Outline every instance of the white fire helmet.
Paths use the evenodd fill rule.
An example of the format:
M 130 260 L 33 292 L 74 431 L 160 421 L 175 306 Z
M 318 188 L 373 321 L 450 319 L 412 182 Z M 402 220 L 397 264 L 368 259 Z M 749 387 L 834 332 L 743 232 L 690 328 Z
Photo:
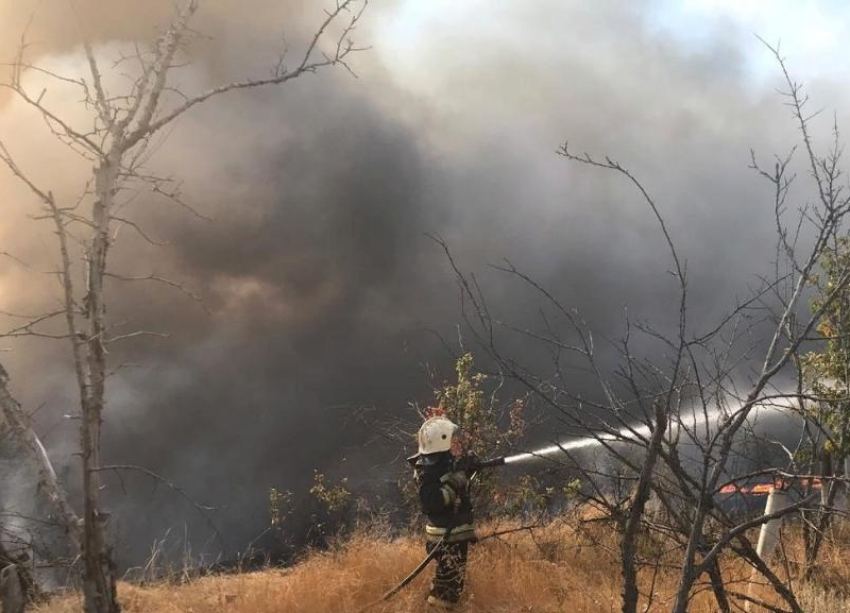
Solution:
M 434 417 L 425 421 L 419 430 L 418 437 L 419 446 L 418 451 L 420 455 L 424 455 L 448 451 L 451 449 L 454 434 L 459 430 L 458 426 L 448 419 L 444 417 Z

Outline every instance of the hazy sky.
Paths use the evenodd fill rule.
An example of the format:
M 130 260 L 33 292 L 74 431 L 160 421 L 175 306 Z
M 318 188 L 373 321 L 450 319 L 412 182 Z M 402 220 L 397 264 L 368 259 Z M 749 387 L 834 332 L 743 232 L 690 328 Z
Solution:
M 380 414 L 409 415 L 406 402 L 431 399 L 425 364 L 449 373 L 450 360 L 430 331 L 454 340 L 461 313 L 452 275 L 441 253 L 423 234 L 436 231 L 448 240 L 463 267 L 477 272 L 497 313 L 521 322 L 534 318 L 533 303 L 521 290 L 487 267 L 508 257 L 582 311 L 598 332 L 615 337 L 622 329 L 622 309 L 665 325 L 677 312 L 667 250 L 644 203 L 618 178 L 567 163 L 554 152 L 567 139 L 575 149 L 614 157 L 637 173 L 655 197 L 689 266 L 695 325 L 715 320 L 771 261 L 774 254 L 770 191 L 748 168 L 750 146 L 766 159 L 793 146 L 796 128 L 775 89 L 782 85 L 777 67 L 754 33 L 781 44 L 791 70 L 809 85 L 814 105 L 829 110 L 813 133 L 821 144 L 834 110 L 839 121 L 847 120 L 849 5 L 839 2 L 654 0 L 501 2 L 432 0 L 373 0 L 357 37 L 373 48 L 354 59 L 357 80 L 341 70 L 310 77 L 281 89 L 235 94 L 212 102 L 181 119 L 152 164 L 183 179 L 185 196 L 216 221 L 204 223 L 144 194 L 131 213 L 168 246 L 156 249 L 124 232 L 112 257 L 117 269 L 136 274 L 154 272 L 184 280 L 203 295 L 211 314 L 163 288 L 111 286 L 110 317 L 131 327 L 171 332 L 171 340 L 132 343 L 113 350 L 114 363 L 139 363 L 112 380 L 105 446 L 108 460 L 144 464 L 182 483 L 204 501 L 228 506 L 219 518 L 237 548 L 266 525 L 266 490 L 272 486 L 303 493 L 315 468 L 350 476 L 357 485 L 388 490 L 402 467 L 390 463 L 396 455 L 373 449 L 369 461 L 388 469 L 364 475 L 358 449 L 369 434 L 351 428 L 351 407 L 375 406 Z M 284 31 L 294 50 L 321 17 L 321 1 L 211 0 L 202 3 L 195 27 L 209 37 L 196 40 L 174 82 L 192 92 L 242 76 L 267 74 Z M 0 344 L 18 394 L 28 407 L 39 407 L 39 425 L 60 467 L 71 461 L 76 424 L 62 417 L 73 407 L 73 385 L 65 346 L 42 341 Z M 31 59 L 66 74 L 85 75 L 80 30 L 66 0 L 0 0 L 0 56 L 11 59 L 16 41 L 33 12 Z M 23 105 L 0 91 L 0 137 L 28 171 L 66 202 L 76 197 L 88 176 L 79 159 L 55 143 L 43 124 Z M 171 1 L 79 0 L 76 12 L 106 66 L 135 40 L 149 41 L 169 14 Z M 0 171 L 0 248 L 46 271 L 57 262 L 50 227 L 29 218 L 36 203 L 8 174 Z M 140 547 L 191 512 L 167 495 L 135 482 L 128 498 L 110 485 L 128 543 Z M 7 259 L 0 260 L 0 310 L 34 312 L 56 302 L 57 288 L 50 278 Z M 50 84 L 43 100 L 76 122 L 88 120 L 73 94 Z M 42 76 L 30 73 L 26 83 L 36 92 L 48 86 Z M 109 87 L 122 87 L 122 76 L 112 75 Z
M 793 58 L 795 65 L 809 77 L 823 77 L 838 81 L 850 71 L 846 61 L 846 33 L 850 24 L 850 6 L 839 0 L 658 0 L 654 2 L 631 4 L 643 13 L 648 27 L 654 29 L 657 34 L 670 37 L 686 52 L 697 53 L 710 49 L 719 37 L 730 37 L 741 44 L 746 66 L 753 76 L 763 80 L 776 71 L 771 59 L 747 37 L 757 34 L 772 44 L 781 40 L 784 48 Z M 427 56 L 416 51 L 431 38 L 436 29 L 441 32 L 463 30 L 511 29 L 506 14 L 520 5 L 516 3 L 503 3 L 500 7 L 478 0 L 460 3 L 443 0 L 428 2 L 401 0 L 395 10 L 380 20 L 377 35 L 382 42 L 377 51 L 393 66 L 423 65 Z M 402 68 L 396 74 L 401 81 L 410 81 Z M 620 10 L 630 12 L 629 3 L 619 3 Z M 604 2 L 599 5 L 616 6 L 611 2 Z M 518 36 L 528 36 L 526 31 Z

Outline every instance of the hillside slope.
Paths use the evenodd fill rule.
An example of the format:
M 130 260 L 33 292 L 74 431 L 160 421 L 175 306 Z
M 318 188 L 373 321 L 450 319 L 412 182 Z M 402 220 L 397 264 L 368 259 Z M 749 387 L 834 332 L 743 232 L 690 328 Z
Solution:
M 149 587 L 121 584 L 120 598 L 127 613 L 355 613 L 402 579 L 425 556 L 421 541 L 414 537 L 390 539 L 377 529 L 359 533 L 329 551 L 306 554 L 302 562 L 288 569 L 271 569 L 261 572 L 206 577 L 181 585 L 165 583 Z M 476 545 L 471 556 L 466 598 L 459 610 L 468 613 L 605 613 L 619 610 L 615 539 L 608 528 L 594 525 L 580 533 L 560 521 L 532 533 L 522 531 Z M 850 609 L 850 543 L 832 545 L 825 555 L 824 569 L 816 583 L 797 587 L 807 613 L 844 613 Z M 417 613 L 429 610 L 424 604 L 431 568 L 388 603 L 377 603 L 368 610 L 375 613 Z M 676 575 L 662 571 L 655 578 L 656 592 L 650 611 L 668 611 Z M 740 592 L 748 586 L 749 570 L 736 560 L 723 560 L 724 577 Z M 38 613 L 80 613 L 80 598 L 69 597 L 36 607 Z M 695 613 L 708 613 L 718 610 L 709 590 L 700 591 L 691 610 Z M 772 601 L 770 588 L 753 584 L 751 594 Z M 793 534 L 789 532 L 788 547 L 792 559 L 797 545 Z M 646 572 L 647 587 L 653 573 Z

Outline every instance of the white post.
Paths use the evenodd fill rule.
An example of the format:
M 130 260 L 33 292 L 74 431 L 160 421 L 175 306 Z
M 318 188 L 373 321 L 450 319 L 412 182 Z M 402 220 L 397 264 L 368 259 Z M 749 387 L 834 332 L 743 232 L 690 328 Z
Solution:
M 759 557 L 766 563 L 768 562 L 779 541 L 782 518 L 777 518 L 768 521 L 762 525 L 756 550 Z M 763 515 L 768 515 L 786 508 L 790 503 L 788 494 L 786 491 L 772 487 L 769 493 Z M 744 611 L 751 612 L 751 602 L 747 601 L 744 606 Z M 753 588 L 754 583 L 750 581 L 747 592 L 750 594 Z M 754 568 L 753 575 L 755 576 L 756 572 Z
M 762 525 L 757 546 L 757 553 L 762 560 L 767 562 L 779 541 L 782 518 L 776 518 L 770 520 Z M 770 491 L 767 500 L 764 514 L 768 515 L 785 509 L 790 503 L 788 494 L 786 491 L 773 487 Z

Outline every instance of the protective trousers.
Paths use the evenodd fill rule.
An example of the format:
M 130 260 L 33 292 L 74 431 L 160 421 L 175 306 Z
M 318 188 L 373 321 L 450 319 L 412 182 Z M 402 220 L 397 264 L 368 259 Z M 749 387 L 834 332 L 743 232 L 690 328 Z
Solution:
M 431 597 L 450 604 L 457 603 L 463 590 L 468 553 L 469 541 L 441 543 L 426 542 L 426 550 L 429 555 L 435 547 L 440 547 L 435 556 L 437 566 L 430 593 Z

